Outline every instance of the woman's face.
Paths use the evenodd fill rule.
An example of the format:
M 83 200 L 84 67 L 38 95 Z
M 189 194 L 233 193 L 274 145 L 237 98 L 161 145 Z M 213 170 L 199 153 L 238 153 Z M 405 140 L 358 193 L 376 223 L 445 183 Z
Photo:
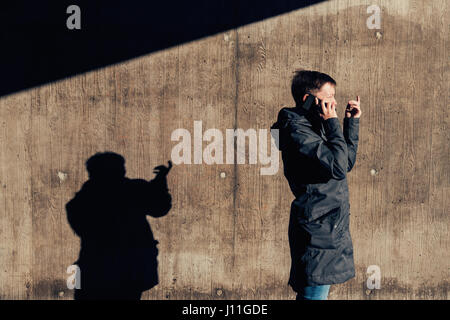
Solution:
M 330 103 L 334 102 L 337 107 L 337 103 L 335 99 L 335 87 L 333 84 L 329 83 L 325 83 L 320 89 L 320 90 L 316 92 L 315 96 L 323 101 L 327 103 L 329 102 Z
M 338 105 L 337 101 L 335 99 L 335 87 L 333 84 L 326 82 L 320 89 L 313 92 L 314 95 L 321 100 L 327 103 L 331 103 L 334 102 L 336 106 Z M 307 98 L 308 94 L 304 94 L 303 100 L 304 102 Z M 316 105 L 318 101 L 316 99 Z

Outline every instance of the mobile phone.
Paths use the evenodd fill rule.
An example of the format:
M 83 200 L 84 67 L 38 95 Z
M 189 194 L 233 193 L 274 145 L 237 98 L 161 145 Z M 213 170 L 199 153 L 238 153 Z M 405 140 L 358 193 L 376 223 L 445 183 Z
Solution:
M 316 108 L 322 115 L 323 113 L 321 105 L 321 100 L 315 96 L 311 94 L 310 93 L 302 106 L 302 108 L 306 110 L 307 111 L 309 111 L 311 107 L 314 108 Z M 316 97 L 319 103 L 318 106 L 315 102 L 315 99 Z

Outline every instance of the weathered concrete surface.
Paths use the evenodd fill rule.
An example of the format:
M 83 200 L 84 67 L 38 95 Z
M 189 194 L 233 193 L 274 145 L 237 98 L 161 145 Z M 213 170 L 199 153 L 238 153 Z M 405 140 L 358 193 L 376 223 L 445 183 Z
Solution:
M 224 133 L 227 128 L 268 129 L 282 106 L 294 104 L 289 91 L 292 72 L 297 66 L 327 72 L 337 80 L 338 116 L 342 119 L 346 101 L 360 94 L 363 111 L 357 162 L 349 177 L 351 212 L 351 230 L 354 243 L 357 277 L 345 283 L 331 287 L 330 299 L 448 299 L 450 250 L 449 233 L 449 76 L 448 59 L 449 37 L 449 2 L 444 0 L 426 1 L 378 1 L 382 10 L 380 34 L 366 27 L 368 1 L 329 1 L 140 58 L 1 98 L 0 103 L 1 134 L 0 175 L 0 299 L 71 299 L 73 293 L 66 288 L 66 269 L 78 256 L 79 242 L 67 223 L 64 206 L 88 177 L 83 162 L 97 151 L 111 150 L 125 156 L 128 177 L 153 178 L 153 167 L 166 163 L 176 142 L 171 142 L 171 132 L 178 128 L 186 128 L 193 133 L 193 120 L 203 120 L 203 130 L 215 127 Z M 203 165 L 176 165 L 169 174 L 168 181 L 174 204 L 169 214 L 161 219 L 148 218 L 160 245 L 159 266 L 160 284 L 142 297 L 149 299 L 294 299 L 294 294 L 287 285 L 290 262 L 287 232 L 290 203 L 293 198 L 280 168 L 276 175 L 263 176 L 259 174 L 260 165 L 239 164 Z M 370 264 L 381 268 L 381 289 L 368 291 L 366 270 Z

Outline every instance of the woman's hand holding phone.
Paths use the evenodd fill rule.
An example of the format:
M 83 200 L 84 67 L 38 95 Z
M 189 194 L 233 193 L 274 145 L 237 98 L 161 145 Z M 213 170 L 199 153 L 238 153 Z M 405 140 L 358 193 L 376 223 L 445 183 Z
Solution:
M 347 118 L 360 118 L 362 111 L 361 113 L 360 102 L 360 98 L 358 95 L 356 100 L 351 100 L 349 101 L 346 109 L 345 116 Z
M 320 100 L 316 97 L 315 99 L 316 105 L 319 105 L 320 114 L 319 114 L 324 121 L 330 118 L 338 118 L 336 111 L 336 104 L 333 100 L 333 102 L 325 102 L 322 100 Z

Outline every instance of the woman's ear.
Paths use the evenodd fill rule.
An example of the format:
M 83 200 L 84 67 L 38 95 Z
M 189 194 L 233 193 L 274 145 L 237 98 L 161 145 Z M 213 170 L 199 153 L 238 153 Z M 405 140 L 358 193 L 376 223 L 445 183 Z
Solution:
M 306 100 L 309 95 L 310 94 L 305 94 L 302 99 L 303 102 Z

